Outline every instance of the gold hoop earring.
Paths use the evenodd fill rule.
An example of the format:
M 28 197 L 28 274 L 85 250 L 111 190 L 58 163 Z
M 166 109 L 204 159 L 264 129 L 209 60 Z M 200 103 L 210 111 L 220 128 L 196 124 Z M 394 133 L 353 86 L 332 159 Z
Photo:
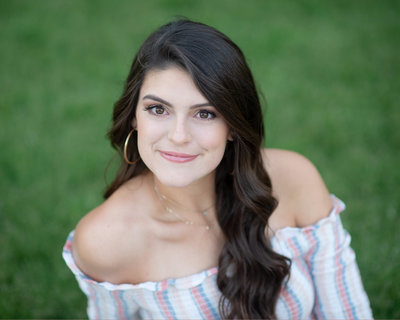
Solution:
M 127 156 L 127 148 L 129 141 L 130 138 L 132 134 L 135 130 L 136 129 L 132 129 L 129 133 L 126 139 L 125 138 L 124 147 L 124 158 L 127 163 L 131 165 L 135 164 L 136 163 L 140 160 L 140 155 L 139 158 L 134 161 L 130 161 Z

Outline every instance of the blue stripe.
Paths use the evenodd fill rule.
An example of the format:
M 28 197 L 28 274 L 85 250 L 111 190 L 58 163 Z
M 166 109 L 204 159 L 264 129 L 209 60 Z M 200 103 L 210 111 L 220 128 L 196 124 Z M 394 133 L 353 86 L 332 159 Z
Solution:
M 342 299 L 338 285 L 339 285 L 337 281 L 336 280 L 336 273 L 339 273 L 339 269 L 338 271 L 334 273 L 335 277 L 334 281 L 335 285 L 336 292 L 339 300 L 342 311 L 344 317 L 346 317 L 346 312 Z M 339 231 L 337 230 L 338 228 L 337 227 L 333 229 L 333 235 L 334 233 L 336 239 L 335 242 L 335 251 L 339 250 L 339 244 L 342 243 L 342 242 Z M 343 261 L 342 256 L 342 254 L 340 254 L 339 259 L 339 263 L 342 268 L 342 269 L 341 273 L 344 286 L 346 296 L 348 296 L 348 293 L 346 289 L 346 285 L 344 277 L 344 270 L 345 270 Z M 337 269 L 340 266 L 336 266 Z M 336 257 L 335 259 L 335 264 L 336 262 Z
M 95 312 L 97 309 L 98 313 L 98 318 L 103 318 L 101 313 L 101 309 L 99 303 L 99 299 L 100 299 L 98 295 L 97 291 L 93 285 L 92 289 L 94 293 L 94 300 L 91 301 L 94 301 L 95 307 Z
M 310 281 L 312 281 L 312 276 L 308 266 L 305 260 L 306 259 L 301 258 L 300 260 L 300 258 L 296 260 L 298 267 L 298 268 L 302 275 L 306 278 L 307 282 Z M 296 247 L 300 254 L 299 255 L 299 256 L 303 256 L 303 251 L 298 241 L 297 237 L 295 238 L 293 238 L 292 241 Z
M 348 300 L 350 304 L 353 317 L 354 319 L 358 318 L 356 316 L 356 312 L 355 307 L 349 293 L 347 280 L 345 278 L 346 275 L 343 270 L 343 275 L 345 290 Z
M 157 304 L 158 308 L 157 308 L 162 316 L 161 317 L 161 318 L 166 319 L 168 318 L 164 312 L 162 306 L 161 308 L 161 303 L 160 303 L 158 298 L 157 295 L 157 291 L 153 292 L 154 299 L 156 304 Z M 152 317 L 157 318 L 153 314 Z
M 163 296 L 167 304 L 169 310 L 173 316 L 173 319 L 177 319 L 175 312 L 172 306 L 167 293 L 167 290 L 164 290 L 163 292 Z
M 315 240 L 315 248 L 313 253 L 310 259 L 311 270 L 311 274 L 313 281 L 314 285 L 315 284 L 314 273 L 314 260 L 316 255 L 319 250 L 320 246 L 320 242 L 318 237 L 316 237 L 316 231 L 319 227 L 317 224 L 315 228 L 311 230 L 313 240 Z M 326 319 L 327 318 L 325 314 L 324 315 L 322 300 L 318 291 L 319 290 L 315 290 L 316 295 L 316 299 L 319 303 L 319 310 L 322 316 L 322 318 Z
M 288 293 L 292 296 L 296 303 L 297 307 L 300 312 L 299 316 L 298 317 L 299 319 L 303 319 L 302 318 L 303 311 L 302 306 L 299 299 L 298 298 L 291 288 L 288 285 L 287 289 Z M 293 317 L 293 315 L 290 316 Z
M 338 286 L 337 275 L 335 275 L 339 272 L 335 270 L 334 274 L 333 272 L 335 288 L 337 295 L 337 300 L 339 301 L 339 305 L 340 305 L 343 317 L 346 318 L 346 313 L 342 301 L 339 288 Z M 335 238 L 335 244 L 334 251 L 336 252 L 340 242 L 339 238 L 339 234 L 338 233 L 337 234 L 335 229 L 332 230 L 332 231 Z M 336 256 L 334 259 L 334 265 L 335 269 L 339 267 L 340 266 L 336 266 Z M 339 259 L 340 264 L 342 265 L 341 259 Z
M 347 299 L 348 300 L 351 307 L 353 318 L 356 318 L 355 308 L 353 303 L 351 299 L 350 298 L 347 281 L 346 279 L 346 275 L 345 271 L 347 266 L 344 264 L 342 251 L 340 255 L 340 259 L 339 260 L 341 265 L 343 266 L 342 271 L 342 277 L 344 285 L 346 295 Z M 340 241 L 341 244 L 344 241 Z M 338 233 L 339 235 L 339 232 Z
M 292 240 L 293 240 L 293 242 L 295 245 L 300 255 L 302 255 L 303 251 L 302 253 L 302 249 L 298 242 L 298 240 L 295 236 Z
M 126 319 L 129 319 L 129 315 L 128 310 L 129 308 L 124 297 L 123 296 L 123 291 L 118 291 L 118 295 L 120 299 L 121 300 L 123 305 L 124 315 Z M 133 311 L 132 313 L 134 313 Z
M 193 291 L 194 288 L 191 288 L 190 291 L 190 295 L 192 299 L 193 303 L 197 309 L 198 313 L 200 316 L 201 318 L 202 313 L 200 308 L 199 307 L 198 303 L 194 296 Z
M 218 314 L 215 309 L 210 302 L 210 301 L 206 295 L 204 291 L 203 285 L 200 285 L 199 287 L 199 291 L 201 295 L 206 302 L 208 307 L 211 311 L 213 315 L 214 319 L 218 319 L 219 318 Z
M 291 316 L 292 316 L 289 308 L 287 304 L 283 298 L 279 298 L 279 299 L 282 303 L 287 312 L 288 317 L 291 318 Z

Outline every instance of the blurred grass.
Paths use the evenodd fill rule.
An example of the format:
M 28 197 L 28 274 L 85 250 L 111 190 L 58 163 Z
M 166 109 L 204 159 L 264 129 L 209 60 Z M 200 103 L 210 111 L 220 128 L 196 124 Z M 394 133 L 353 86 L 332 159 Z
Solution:
M 66 236 L 83 214 L 100 203 L 105 184 L 104 169 L 113 154 L 105 135 L 110 123 L 112 104 L 118 97 L 136 49 L 150 32 L 176 15 L 182 15 L 214 26 L 230 36 L 243 49 L 253 70 L 259 87 L 265 94 L 268 106 L 266 115 L 267 145 L 295 150 L 307 156 L 316 164 L 330 189 L 347 203 L 348 211 L 343 216 L 344 222 L 352 237 L 363 279 L 376 318 L 400 318 L 400 239 L 399 194 L 400 172 L 398 168 L 400 139 L 399 84 L 400 23 L 398 16 L 400 4 L 395 1 L 346 1 L 324 2 L 313 0 L 290 2 L 222 0 L 216 1 L 164 0 L 140 1 L 26 1 L 0 2 L 0 222 L 0 318 L 84 318 L 86 302 L 75 281 L 61 259 L 61 252 Z

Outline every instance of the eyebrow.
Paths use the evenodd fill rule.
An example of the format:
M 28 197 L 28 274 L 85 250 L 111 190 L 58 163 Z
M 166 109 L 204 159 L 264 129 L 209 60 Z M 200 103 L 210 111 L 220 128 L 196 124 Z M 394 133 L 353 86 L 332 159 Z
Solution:
M 147 94 L 149 95 L 145 95 L 142 100 L 149 99 L 157 101 L 170 107 L 173 107 L 172 104 L 161 98 L 151 94 Z M 190 109 L 193 109 L 206 106 L 213 106 L 208 102 L 203 103 L 197 104 L 190 106 Z

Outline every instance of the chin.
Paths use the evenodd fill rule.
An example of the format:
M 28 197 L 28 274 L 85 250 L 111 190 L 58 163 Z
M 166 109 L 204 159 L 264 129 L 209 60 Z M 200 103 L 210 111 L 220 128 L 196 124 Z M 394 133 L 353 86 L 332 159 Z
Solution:
M 170 187 L 178 188 L 182 188 L 186 187 L 190 185 L 194 182 L 198 180 L 198 178 L 179 175 L 168 174 L 168 175 L 163 174 L 159 175 L 155 174 L 158 180 L 164 185 Z
M 172 172 L 166 173 L 164 172 L 160 174 L 156 172 L 153 172 L 154 174 L 161 183 L 166 186 L 170 187 L 179 188 L 183 188 L 193 184 L 194 183 L 198 182 L 203 179 L 209 178 L 210 177 L 210 173 L 200 174 L 192 175 L 194 174 L 178 172 L 180 173 L 176 173 Z

